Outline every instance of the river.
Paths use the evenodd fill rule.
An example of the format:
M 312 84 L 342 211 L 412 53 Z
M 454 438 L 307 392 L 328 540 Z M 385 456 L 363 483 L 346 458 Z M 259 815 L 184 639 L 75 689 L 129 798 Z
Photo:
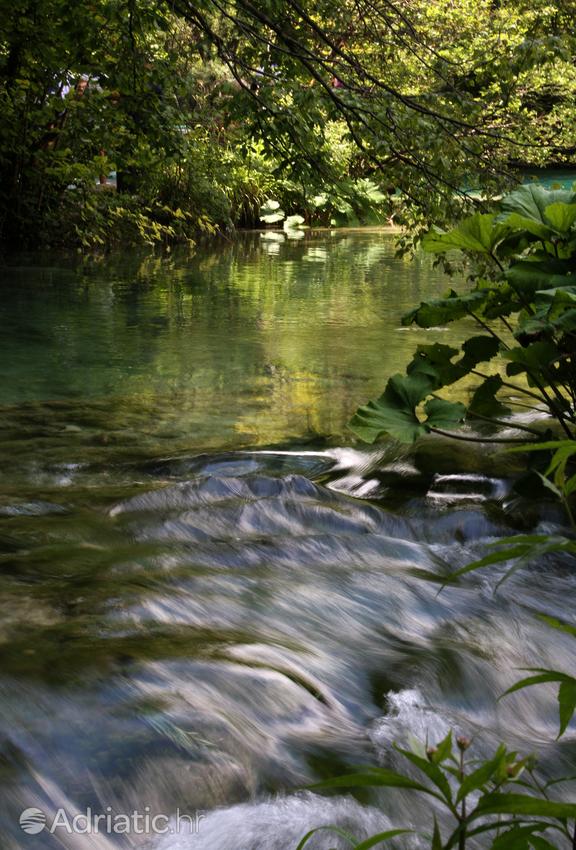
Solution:
M 6 850 L 148 848 L 156 850 L 291 850 L 311 827 L 337 822 L 362 837 L 392 824 L 422 827 L 427 813 L 410 792 L 381 793 L 357 800 L 345 793 L 325 798 L 303 787 L 361 764 L 399 764 L 391 744 L 416 738 L 434 743 L 451 728 L 472 738 L 480 756 L 501 742 L 539 756 L 543 776 L 575 773 L 576 733 L 573 726 L 558 743 L 555 686 L 534 687 L 497 702 L 526 666 L 548 666 L 576 673 L 572 639 L 553 631 L 536 616 L 543 612 L 573 620 L 575 575 L 554 558 L 523 569 L 495 592 L 503 567 L 473 575 L 455 589 L 422 580 L 418 570 L 444 572 L 483 554 L 490 539 L 517 532 L 558 530 L 563 520 L 552 503 L 527 501 L 512 490 L 520 462 L 498 451 L 430 438 L 411 450 L 388 442 L 371 449 L 357 443 L 345 425 L 357 405 L 380 393 L 389 374 L 402 370 L 419 341 L 459 342 L 461 329 L 402 329 L 400 315 L 420 300 L 444 293 L 448 282 L 427 257 L 397 259 L 391 232 L 365 230 L 308 233 L 300 238 L 255 233 L 158 258 L 133 252 L 84 260 L 52 255 L 13 258 L 2 270 L 0 555 L 0 830 Z M 165 834 L 70 834 L 65 828 L 26 835 L 19 826 L 20 811 L 35 807 L 52 819 L 60 808 L 71 818 L 90 807 L 95 814 L 138 812 L 165 815 Z M 339 839 L 318 836 L 310 848 L 340 847 Z M 192 819 L 180 828 L 178 812 Z

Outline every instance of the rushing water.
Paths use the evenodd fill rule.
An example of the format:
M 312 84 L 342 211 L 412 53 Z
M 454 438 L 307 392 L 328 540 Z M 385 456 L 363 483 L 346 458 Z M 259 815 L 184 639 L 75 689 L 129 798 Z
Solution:
M 392 825 L 420 825 L 427 820 L 409 792 L 374 795 L 360 802 L 344 794 L 325 799 L 301 787 L 361 763 L 395 764 L 393 741 L 438 740 L 450 728 L 472 736 L 481 755 L 501 741 L 539 754 L 545 774 L 574 773 L 576 735 L 573 729 L 558 744 L 555 687 L 534 688 L 496 702 L 525 666 L 547 666 L 576 671 L 571 642 L 536 619 L 542 611 L 573 620 L 574 572 L 552 559 L 527 569 L 493 592 L 502 569 L 475 575 L 459 588 L 443 590 L 418 576 L 422 569 L 440 573 L 474 559 L 495 536 L 534 529 L 553 530 L 562 521 L 552 505 L 526 503 L 511 489 L 518 468 L 508 455 L 430 439 L 411 452 L 388 443 L 372 451 L 355 444 L 344 425 L 357 404 L 380 392 L 387 375 L 402 369 L 418 341 L 457 340 L 460 332 L 402 330 L 398 319 L 413 303 L 444 291 L 446 283 L 427 259 L 395 260 L 392 235 L 381 232 L 338 232 L 290 240 L 279 234 L 257 235 L 166 259 L 126 256 L 81 264 L 60 258 L 25 259 L 2 270 L 0 562 L 0 829 L 3 848 L 91 850 L 144 846 L 160 850 L 290 850 L 311 827 L 335 822 L 362 837 Z M 178 811 L 203 818 L 167 835 L 23 834 L 17 820 L 23 808 L 83 813 L 89 805 L 94 812 L 166 814 L 174 831 Z M 337 838 L 316 837 L 314 848 L 340 847 Z

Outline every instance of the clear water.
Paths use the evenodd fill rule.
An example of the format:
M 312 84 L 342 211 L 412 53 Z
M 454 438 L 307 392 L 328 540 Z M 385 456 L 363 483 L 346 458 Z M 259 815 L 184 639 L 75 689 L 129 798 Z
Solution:
M 0 778 L 2 847 L 89 850 L 147 846 L 159 850 L 288 850 L 311 827 L 337 822 L 360 836 L 423 819 L 409 793 L 324 799 L 301 787 L 360 763 L 395 763 L 391 742 L 441 737 L 449 727 L 472 736 L 481 754 L 500 741 L 540 754 L 544 774 L 574 773 L 576 732 L 556 743 L 555 688 L 530 689 L 498 703 L 495 699 L 518 678 L 517 667 L 547 665 L 576 672 L 572 644 L 536 618 L 538 611 L 573 619 L 574 571 L 551 560 L 518 575 L 493 595 L 498 573 L 474 576 L 462 588 L 443 591 L 417 577 L 417 569 L 440 571 L 473 560 L 492 537 L 521 530 L 557 528 L 562 519 L 551 505 L 524 503 L 510 491 L 519 463 L 502 454 L 431 439 L 411 452 L 390 444 L 370 450 L 355 444 L 345 424 L 358 403 L 380 392 L 387 376 L 403 368 L 418 341 L 457 341 L 460 331 L 417 331 L 400 328 L 400 315 L 419 300 L 443 293 L 446 283 L 427 258 L 395 260 L 392 234 L 364 231 L 310 234 L 297 241 L 257 234 L 164 259 L 130 255 L 80 263 L 60 257 L 24 258 L 3 269 L 0 404 Z M 198 829 L 163 835 L 26 835 L 18 825 L 19 812 L 27 807 L 81 813 L 89 806 L 97 813 L 143 811 L 166 814 L 202 812 Z M 337 838 L 317 837 L 315 848 L 339 847 Z
M 524 174 L 523 182 L 527 183 L 531 182 L 535 182 L 549 189 L 555 189 L 559 188 L 566 189 L 572 189 L 576 181 L 576 169 L 566 168 L 560 168 L 552 169 L 549 168 L 545 169 L 539 169 L 527 170 Z

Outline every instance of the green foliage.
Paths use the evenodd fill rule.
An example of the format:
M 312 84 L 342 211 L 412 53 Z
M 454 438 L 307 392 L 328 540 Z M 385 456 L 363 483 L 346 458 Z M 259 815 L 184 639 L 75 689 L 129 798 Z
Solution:
M 516 535 L 511 538 L 504 538 L 491 542 L 490 547 L 496 550 L 452 573 L 447 583 L 458 582 L 462 576 L 494 565 L 511 563 L 497 583 L 496 589 L 512 575 L 524 566 L 550 554 L 565 554 L 576 557 L 576 541 L 569 537 L 548 535 Z M 576 455 L 576 440 L 560 440 L 512 448 L 509 452 L 552 452 L 551 459 L 544 473 L 538 473 L 543 482 L 564 504 L 573 527 L 576 527 L 570 504 L 570 498 L 576 490 L 576 473 L 570 475 L 568 469 L 570 462 Z M 548 682 L 558 683 L 559 728 L 558 737 L 563 735 L 576 711 L 576 678 L 564 672 L 542 668 L 525 668 L 534 675 L 523 678 L 507 690 L 505 695 L 527 687 Z M 576 638 L 576 628 L 553 617 L 541 615 L 541 619 L 553 628 Z
M 297 193 L 285 200 L 286 205 L 292 207 L 296 206 L 305 216 L 298 213 L 287 215 L 278 200 L 269 199 L 261 206 L 259 218 L 263 223 L 272 225 L 284 222 L 284 229 L 294 229 L 308 221 L 311 225 L 353 226 L 371 223 L 381 223 L 387 220 L 389 213 L 388 198 L 371 179 L 352 180 L 341 177 L 330 190 L 311 197 L 305 192 Z
M 528 157 L 533 164 L 571 157 L 576 79 L 573 63 L 574 40 L 571 16 L 542 0 L 532 3 L 419 0 L 401 7 L 378 0 L 362 9 L 348 0 L 335 8 L 324 0 L 254 4 L 245 0 L 167 4 L 158 0 L 99 0 L 71 11 L 65 0 L 16 1 L 0 0 L 5 24 L 0 42 L 0 236 L 19 243 L 31 234 L 51 236 L 54 207 L 72 209 L 73 199 L 63 199 L 71 182 L 92 192 L 114 163 L 121 193 L 203 217 L 221 229 L 258 224 L 259 208 L 269 197 L 315 224 L 334 225 L 386 222 L 391 217 L 408 228 L 405 246 L 431 221 L 444 222 L 512 184 L 509 162 Z M 562 209 L 550 209 L 542 222 L 529 204 L 513 213 L 533 235 L 567 231 L 573 221 Z M 497 238 L 483 215 L 452 238 L 461 246 L 475 251 L 485 237 Z
M 559 682 L 558 696 L 559 714 L 559 730 L 558 737 L 563 735 L 576 710 L 576 679 L 568 674 L 543 668 L 525 668 L 536 674 L 522 679 L 505 692 L 507 694 L 534 685 L 549 682 Z
M 409 790 L 433 800 L 440 805 L 447 817 L 441 828 L 435 815 L 430 813 L 431 829 L 420 836 L 430 844 L 431 850 L 450 850 L 455 847 L 464 850 L 469 842 L 486 839 L 490 843 L 481 845 L 499 850 L 524 850 L 556 847 L 556 835 L 568 841 L 572 840 L 569 822 L 576 817 L 576 804 L 550 799 L 549 789 L 554 783 L 543 784 L 535 775 L 535 759 L 531 756 L 521 758 L 501 744 L 491 758 L 477 759 L 469 756 L 470 740 L 460 736 L 455 743 L 450 733 L 434 746 L 410 750 L 394 747 L 407 763 L 406 773 L 378 767 L 367 767 L 356 773 L 337 777 L 311 787 L 322 790 L 389 787 Z M 401 832 L 393 829 L 358 844 L 352 836 L 343 835 L 356 850 L 390 839 Z M 298 849 L 303 848 L 315 831 L 311 831 L 300 842 Z
M 576 267 L 576 196 L 570 191 L 550 191 L 536 186 L 521 186 L 502 200 L 500 215 L 474 215 L 446 233 L 434 230 L 423 239 L 423 249 L 443 256 L 446 251 L 462 250 L 473 263 L 470 290 L 461 294 L 452 289 L 445 298 L 423 303 L 403 317 L 403 324 L 429 328 L 465 319 L 474 321 L 486 334 L 468 339 L 462 346 L 463 356 L 454 364 L 455 350 L 441 345 L 421 347 L 407 370 L 407 377 L 393 376 L 379 399 L 359 409 L 349 425 L 360 438 L 371 442 L 385 434 L 404 441 L 414 440 L 427 431 L 452 429 L 466 418 L 500 423 L 498 417 L 506 413 L 506 391 L 511 389 L 545 405 L 567 437 L 572 438 L 576 424 L 576 294 L 574 271 Z M 457 413 L 453 402 L 445 402 L 450 412 L 444 424 L 432 416 L 418 418 L 415 406 L 439 402 L 435 393 L 471 373 L 481 378 L 466 408 Z M 520 377 L 527 382 L 511 383 L 497 371 L 482 371 L 498 354 L 506 361 L 506 378 Z M 554 469 L 562 476 L 572 452 L 565 447 Z M 566 484 L 566 500 L 576 489 L 576 483 Z M 420 377 L 425 371 L 428 386 Z M 524 430 L 532 433 L 532 428 L 520 426 Z
M 428 398 L 423 407 L 423 416 L 418 414 L 417 409 L 421 402 L 432 393 L 436 382 L 430 377 L 419 374 L 404 376 L 399 374 L 390 378 L 382 397 L 358 409 L 350 425 L 357 435 L 367 442 L 372 443 L 380 436 L 385 433 L 401 441 L 408 442 L 416 439 L 434 427 L 455 428 L 463 422 L 466 411 L 464 405 L 435 398 Z
M 449 582 L 455 582 L 462 576 L 493 565 L 512 562 L 512 564 L 499 580 L 497 588 L 522 567 L 548 554 L 561 553 L 576 555 L 576 540 L 560 535 L 516 535 L 511 538 L 503 538 L 492 542 L 489 547 L 496 550 L 452 573 Z M 533 445 L 527 444 L 507 449 L 512 453 L 516 452 L 529 453 L 552 453 L 548 466 L 543 472 L 535 471 L 542 483 L 563 504 L 573 529 L 576 525 L 570 501 L 576 491 L 576 473 L 570 474 L 570 463 L 576 455 L 576 440 L 555 440 L 542 442 Z

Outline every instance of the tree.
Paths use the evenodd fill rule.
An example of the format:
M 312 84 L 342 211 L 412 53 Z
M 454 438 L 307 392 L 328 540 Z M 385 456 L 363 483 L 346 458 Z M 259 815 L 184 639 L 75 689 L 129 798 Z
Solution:
M 573 42 L 568 4 L 501 2 L 459 0 L 455 5 L 421 0 L 411 3 L 388 0 L 345 0 L 337 5 L 321 0 L 232 0 L 206 0 L 202 3 L 177 0 L 175 10 L 205 33 L 245 94 L 240 107 L 248 112 L 250 99 L 259 107 L 253 118 L 253 130 L 265 138 L 270 150 L 287 169 L 308 175 L 321 171 L 330 180 L 330 164 L 327 158 L 325 129 L 332 121 L 343 121 L 365 169 L 372 170 L 431 221 L 460 210 L 461 202 L 474 203 L 462 189 L 477 188 L 490 192 L 506 183 L 510 160 L 535 161 L 546 150 L 557 158 L 563 154 L 555 123 L 551 121 L 545 133 L 535 129 L 536 94 L 541 91 L 548 72 L 567 77 Z
M 212 194 L 225 197 L 215 215 L 221 225 L 230 222 L 236 188 L 216 176 L 233 157 L 238 178 L 240 154 L 259 144 L 273 182 L 289 181 L 305 212 L 315 194 L 328 188 L 349 195 L 357 178 L 370 178 L 386 191 L 397 219 L 412 227 L 453 217 L 509 183 L 511 164 L 557 161 L 572 155 L 576 77 L 572 62 L 571 2 L 464 0 L 449 4 L 432 0 L 346 0 L 336 5 L 320 0 L 94 0 L 89 6 L 71 6 L 68 0 L 17 0 L 16 8 L 2 0 L 4 24 L 0 40 L 0 234 L 20 240 L 29 232 L 54 234 L 54 223 L 97 203 L 88 194 L 103 169 L 116 164 L 125 196 L 145 196 L 133 204 L 138 210 L 162 200 L 182 162 L 199 163 L 188 187 L 204 182 L 197 169 L 208 168 Z M 206 197 L 184 209 L 198 221 L 206 214 Z M 211 102 L 206 96 L 205 69 L 217 69 Z M 155 219 L 171 221 L 186 199 L 179 199 L 168 214 L 156 209 Z M 87 97 L 75 88 L 83 77 L 88 78 Z M 85 195 L 70 196 L 69 185 L 79 187 Z M 74 228 L 90 227 L 81 215 Z M 112 200 L 98 202 L 106 215 Z

